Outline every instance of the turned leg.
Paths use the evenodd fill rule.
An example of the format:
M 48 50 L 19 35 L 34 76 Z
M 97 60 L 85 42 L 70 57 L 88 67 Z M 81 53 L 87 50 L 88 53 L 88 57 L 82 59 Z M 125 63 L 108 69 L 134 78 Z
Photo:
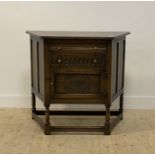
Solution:
M 50 135 L 50 126 L 51 128 L 50 121 L 50 114 L 49 105 L 45 105 L 45 109 L 46 107 L 45 112 L 45 125 L 44 132 L 46 135 Z
M 34 94 L 32 93 L 31 99 L 32 107 L 32 119 L 34 119 L 34 114 L 36 111 L 36 98 Z
M 104 124 L 105 129 L 104 134 L 106 135 L 110 135 L 111 134 L 110 125 L 110 105 L 106 105 L 106 109 L 105 120 L 105 126 Z
M 123 111 L 124 99 L 124 95 L 122 93 L 120 96 L 120 106 L 119 110 L 121 114 L 121 118 L 119 119 L 123 120 Z

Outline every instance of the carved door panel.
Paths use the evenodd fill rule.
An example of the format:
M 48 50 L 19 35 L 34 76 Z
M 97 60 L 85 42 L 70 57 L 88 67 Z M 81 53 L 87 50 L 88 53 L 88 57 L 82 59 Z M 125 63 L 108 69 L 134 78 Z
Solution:
M 53 81 L 50 87 L 51 89 L 51 100 L 62 99 L 73 99 L 78 100 L 83 99 L 88 100 L 86 99 L 98 100 L 103 101 L 104 97 L 105 97 L 106 93 L 105 81 L 102 78 L 101 74 L 87 73 L 88 74 L 84 73 L 61 73 L 55 72 L 53 75 L 54 78 L 51 80 Z

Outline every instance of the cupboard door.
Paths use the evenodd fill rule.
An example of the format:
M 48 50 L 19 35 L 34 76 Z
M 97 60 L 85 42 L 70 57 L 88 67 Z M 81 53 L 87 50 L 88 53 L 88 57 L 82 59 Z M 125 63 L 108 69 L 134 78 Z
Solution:
M 64 102 L 65 98 L 67 100 L 71 99 L 72 101 L 73 102 L 78 100 L 83 99 L 84 102 L 88 102 L 91 100 L 90 99 L 95 101 L 96 103 L 98 99 L 99 102 L 103 102 L 104 98 L 105 93 L 106 95 L 106 90 L 104 86 L 105 81 L 104 77 L 106 73 L 106 47 L 105 43 L 94 44 L 94 42 L 92 42 L 92 44 L 85 42 L 71 43 L 53 42 L 53 44 L 50 43 L 49 48 L 49 53 L 51 82 L 51 101 L 63 99 Z

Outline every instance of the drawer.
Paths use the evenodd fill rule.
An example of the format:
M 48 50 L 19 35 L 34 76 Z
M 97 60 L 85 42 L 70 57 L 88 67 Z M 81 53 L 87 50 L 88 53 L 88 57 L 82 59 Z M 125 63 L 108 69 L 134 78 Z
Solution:
M 60 41 L 53 41 L 53 43 L 50 43 L 49 46 L 49 51 L 50 65 L 54 66 L 65 67 L 103 67 L 105 66 L 106 56 L 106 49 L 107 51 L 106 43 L 104 42 L 98 42 L 100 43 L 93 41 L 70 41 L 66 42 Z
M 48 47 L 50 52 L 57 52 L 55 53 L 60 52 L 58 53 L 64 52 L 62 53 L 67 52 L 75 52 L 82 53 L 86 52 L 90 53 L 91 51 L 91 53 L 98 52 L 105 52 L 107 48 L 107 44 L 108 42 L 104 40 L 105 41 L 99 40 L 77 40 L 79 39 L 74 40 L 70 39 L 66 40 L 61 39 L 59 40 L 49 40 L 48 43 Z
M 83 67 L 105 67 L 106 63 L 105 55 L 103 54 L 90 54 L 92 55 L 83 54 L 79 55 L 74 53 L 75 54 L 54 54 L 50 55 L 50 65 L 54 67 Z

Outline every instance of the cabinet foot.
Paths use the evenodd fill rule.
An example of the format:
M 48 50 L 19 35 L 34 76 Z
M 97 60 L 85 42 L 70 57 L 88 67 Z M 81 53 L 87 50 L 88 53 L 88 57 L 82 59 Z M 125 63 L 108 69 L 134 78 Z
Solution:
M 120 120 L 123 120 L 123 113 L 121 113 L 120 116 Z
M 50 135 L 51 134 L 50 125 L 51 124 L 45 124 L 44 133 L 46 135 Z
M 110 135 L 111 134 L 110 121 L 110 106 L 108 105 L 106 105 L 106 109 L 105 118 L 105 126 L 104 124 L 105 128 L 104 133 L 106 135 Z
M 50 114 L 49 105 L 46 106 L 45 115 L 45 126 L 44 131 L 45 135 L 50 135 L 51 130 L 50 119 Z
M 111 131 L 110 122 L 106 122 L 104 126 L 104 135 L 111 135 Z
M 124 100 L 124 94 L 121 94 L 120 97 L 120 106 L 119 111 L 121 112 L 120 119 L 121 120 L 123 120 L 123 112 Z
M 32 112 L 31 116 L 32 114 L 32 119 L 34 119 L 34 112 L 36 112 L 36 99 L 35 94 L 32 93 L 31 100 L 32 108 Z

